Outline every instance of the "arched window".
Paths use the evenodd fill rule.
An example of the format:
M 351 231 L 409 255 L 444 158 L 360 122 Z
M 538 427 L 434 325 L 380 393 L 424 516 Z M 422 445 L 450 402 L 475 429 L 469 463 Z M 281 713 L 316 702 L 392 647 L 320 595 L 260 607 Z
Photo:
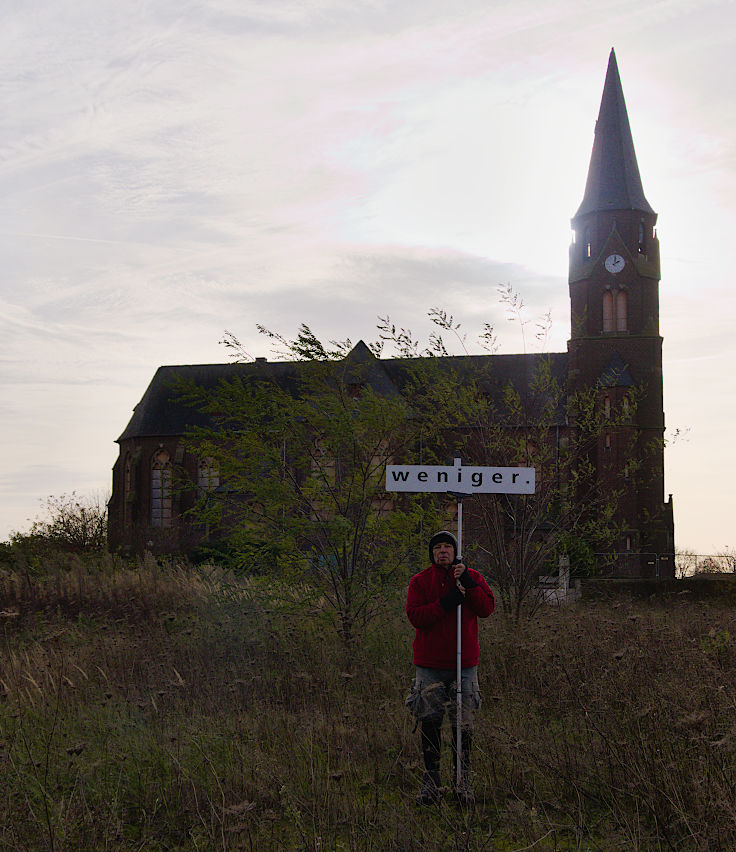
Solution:
M 638 253 L 642 254 L 646 254 L 646 241 L 644 224 L 641 221 L 638 226 Z
M 583 245 L 583 258 L 588 260 L 591 256 L 592 252 L 591 240 L 590 235 L 590 228 L 586 227 L 584 230 Z
M 606 396 L 604 400 L 604 415 L 606 419 L 610 419 L 611 415 L 611 401 L 609 396 Z
M 612 293 L 610 291 L 606 291 L 603 295 L 603 332 L 612 332 L 614 329 L 614 302 Z
M 170 527 L 172 523 L 172 473 L 169 453 L 161 448 L 154 456 L 152 461 L 151 484 L 151 522 L 153 527 Z
M 219 486 L 219 470 L 215 462 L 212 458 L 208 457 L 200 460 L 198 470 L 198 485 L 201 490 L 213 490 Z
M 627 331 L 628 327 L 627 318 L 627 295 L 625 290 L 619 290 L 616 296 L 616 331 Z
M 125 457 L 124 472 L 124 493 L 123 510 L 124 524 L 131 524 L 131 514 L 133 494 L 133 462 L 131 454 L 129 453 Z

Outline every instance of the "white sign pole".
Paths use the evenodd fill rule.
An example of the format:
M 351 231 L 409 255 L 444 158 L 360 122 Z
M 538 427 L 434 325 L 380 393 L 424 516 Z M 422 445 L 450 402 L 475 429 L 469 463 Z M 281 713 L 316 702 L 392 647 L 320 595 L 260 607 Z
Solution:
M 456 672 L 456 790 L 459 790 L 462 778 L 462 667 L 462 603 L 457 606 Z M 458 560 L 462 562 L 462 498 L 458 496 L 457 511 L 458 515 L 457 528 L 458 551 L 457 556 Z M 460 465 L 460 459 L 455 459 L 455 464 Z M 458 580 L 458 586 L 462 585 Z

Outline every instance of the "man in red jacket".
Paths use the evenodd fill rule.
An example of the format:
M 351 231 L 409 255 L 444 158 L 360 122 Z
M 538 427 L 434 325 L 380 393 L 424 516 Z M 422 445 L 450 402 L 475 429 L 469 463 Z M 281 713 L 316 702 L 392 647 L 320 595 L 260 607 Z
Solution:
M 463 788 L 454 790 L 458 803 L 468 805 L 474 802 L 472 789 L 467 783 L 473 726 L 473 713 L 480 705 L 477 669 L 479 659 L 478 618 L 488 617 L 494 609 L 494 597 L 487 583 L 480 573 L 457 561 L 457 541 L 451 533 L 441 530 L 429 540 L 430 566 L 410 579 L 405 612 L 416 631 L 412 649 L 417 676 L 406 704 L 421 725 L 421 740 L 425 771 L 422 787 L 417 799 L 418 804 L 431 804 L 439 802 L 441 729 L 445 711 L 449 709 L 450 721 L 455 724 L 456 714 L 457 606 L 462 605 L 461 637 L 462 641 L 462 768 Z M 457 761 L 456 744 L 453 736 L 453 761 Z

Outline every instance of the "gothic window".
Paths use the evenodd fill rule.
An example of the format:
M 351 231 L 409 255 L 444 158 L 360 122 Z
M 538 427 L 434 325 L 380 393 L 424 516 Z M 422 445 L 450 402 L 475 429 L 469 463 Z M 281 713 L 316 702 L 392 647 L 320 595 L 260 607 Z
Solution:
M 641 254 L 646 254 L 646 247 L 645 230 L 644 225 L 641 221 L 638 226 L 638 252 Z
M 215 462 L 212 458 L 208 457 L 200 460 L 198 468 L 198 485 L 200 489 L 208 491 L 213 490 L 219 486 L 219 470 Z
M 614 294 L 609 290 L 603 293 L 602 302 L 602 325 L 604 333 L 619 332 L 624 332 L 628 330 L 628 300 L 626 290 L 620 290 Z
M 151 476 L 151 522 L 153 527 L 170 527 L 172 523 L 172 473 L 169 453 L 165 450 L 161 449 L 153 456 Z
M 619 290 L 616 296 L 616 331 L 627 331 L 628 326 L 627 319 L 627 295 L 625 290 Z
M 613 295 L 610 291 L 606 291 L 603 295 L 603 332 L 612 332 L 614 329 L 614 304 Z
M 592 251 L 590 233 L 590 228 L 586 227 L 584 230 L 583 247 L 583 258 L 588 259 L 591 257 Z
M 129 452 L 125 457 L 124 474 L 124 493 L 123 510 L 124 522 L 127 526 L 131 521 L 131 504 L 133 497 L 133 466 L 132 457 Z

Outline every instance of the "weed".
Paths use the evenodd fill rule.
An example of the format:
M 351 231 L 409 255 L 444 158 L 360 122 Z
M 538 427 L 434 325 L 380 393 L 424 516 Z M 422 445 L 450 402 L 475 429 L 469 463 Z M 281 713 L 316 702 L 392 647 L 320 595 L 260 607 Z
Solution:
M 456 810 L 447 800 L 437 808 L 418 810 L 412 802 L 421 776 L 418 737 L 402 703 L 411 678 L 410 629 L 403 616 L 401 596 L 387 598 L 380 617 L 346 661 L 331 635 L 299 612 L 297 592 L 288 606 L 273 582 L 236 580 L 224 571 L 149 564 L 136 569 L 110 565 L 54 570 L 28 584 L 23 576 L 6 573 L 0 579 L 3 640 L 0 646 L 0 770 L 5 794 L 0 800 L 0 848 L 72 849 L 439 850 L 727 849 L 736 847 L 736 668 L 734 611 L 714 603 L 634 604 L 624 600 L 543 613 L 537 621 L 519 626 L 495 616 L 481 624 L 483 708 L 477 721 L 473 760 L 477 805 L 470 813 Z M 446 733 L 442 772 L 449 779 L 450 759 Z

